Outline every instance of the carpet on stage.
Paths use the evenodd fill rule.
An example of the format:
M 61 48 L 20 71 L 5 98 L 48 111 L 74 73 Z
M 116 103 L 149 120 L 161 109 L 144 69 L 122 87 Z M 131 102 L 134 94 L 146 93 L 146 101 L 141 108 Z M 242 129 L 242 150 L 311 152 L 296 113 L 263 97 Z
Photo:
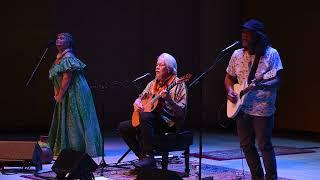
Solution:
M 203 152 L 202 154 L 202 158 L 210 159 L 215 160 L 221 161 L 226 160 L 240 159 L 244 158 L 244 156 L 243 152 L 239 149 L 231 149 L 227 150 L 219 150 Z M 317 151 L 312 150 L 310 150 L 314 148 L 298 148 L 292 147 L 278 146 L 274 146 L 274 149 L 276 156 L 283 155 L 299 154 L 304 153 L 312 153 Z M 195 157 L 199 157 L 199 153 L 190 153 L 190 156 Z M 259 150 L 259 154 L 261 158 L 261 153 Z
M 234 169 L 226 167 L 206 164 L 202 164 L 202 169 L 201 178 L 218 179 L 238 180 L 237 179 L 247 180 L 251 179 L 250 173 L 246 171 Z M 113 165 L 103 169 L 103 176 L 101 176 L 101 169 L 97 169 L 94 173 L 95 179 L 103 179 L 126 180 L 131 180 L 136 178 L 136 176 L 129 174 L 129 170 L 134 168 L 132 161 L 128 162 L 120 163 L 118 167 Z M 183 176 L 185 167 L 184 163 L 184 159 L 182 159 L 175 157 L 170 160 L 170 163 L 168 169 L 171 171 L 176 171 L 179 175 Z M 54 172 L 50 171 L 51 172 L 45 172 L 34 175 L 35 174 L 25 175 L 20 176 L 27 179 L 37 180 L 41 180 L 45 179 L 49 180 L 51 179 L 55 179 L 56 175 Z M 191 161 L 190 164 L 190 177 L 183 177 L 184 180 L 193 180 L 198 178 L 198 163 Z M 159 169 L 161 166 L 159 161 L 157 165 Z M 278 178 L 284 180 L 288 180 L 290 179 L 284 178 Z

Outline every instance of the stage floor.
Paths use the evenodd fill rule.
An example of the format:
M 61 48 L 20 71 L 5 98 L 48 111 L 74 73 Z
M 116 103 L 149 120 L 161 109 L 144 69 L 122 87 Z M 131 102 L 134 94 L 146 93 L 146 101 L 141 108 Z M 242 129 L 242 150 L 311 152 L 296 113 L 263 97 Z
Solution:
M 320 159 L 320 140 L 311 139 L 306 137 L 298 137 L 295 135 L 287 133 L 279 135 L 275 134 L 273 140 L 273 146 L 285 146 L 301 148 L 311 148 L 317 152 L 311 153 L 284 155 L 277 156 L 278 176 L 290 179 L 294 179 L 313 180 L 320 179 L 319 175 Z M 221 131 L 222 132 L 207 132 L 203 133 L 203 152 L 218 150 L 226 150 L 239 148 L 238 138 L 234 133 Z M 105 160 L 107 164 L 116 163 L 123 154 L 127 151 L 127 147 L 120 137 L 115 133 L 105 133 Z M 221 161 L 206 159 L 202 158 L 202 163 L 241 170 L 249 171 L 249 170 L 244 159 L 227 160 Z M 21 177 L 21 175 L 28 174 L 20 170 L 20 166 L 16 168 L 12 167 L 5 167 L 6 170 L 10 170 L 11 174 L 7 175 L 0 174 L 0 179 L 16 179 L 26 179 Z M 36 139 L 40 135 L 34 135 L 16 134 L 14 135 L 1 135 L 0 140 L 32 140 Z M 194 143 L 191 147 L 191 153 L 199 153 L 199 137 L 197 132 L 195 130 Z M 131 151 L 122 161 L 123 162 L 134 160 L 136 158 Z M 50 171 L 52 164 L 44 165 L 42 172 Z M 181 156 L 181 152 L 172 152 L 171 155 Z M 101 161 L 101 157 L 94 158 L 98 165 Z M 197 162 L 199 158 L 191 157 L 190 161 Z M 13 170 L 17 169 L 17 171 Z

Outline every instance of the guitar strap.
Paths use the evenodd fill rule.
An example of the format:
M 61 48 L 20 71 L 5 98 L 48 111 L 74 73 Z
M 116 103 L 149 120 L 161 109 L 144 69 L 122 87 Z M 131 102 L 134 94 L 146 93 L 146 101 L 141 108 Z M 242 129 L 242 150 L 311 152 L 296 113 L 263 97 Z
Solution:
M 176 75 L 172 75 L 170 76 L 165 80 L 163 84 L 159 85 L 161 84 L 157 81 L 155 83 L 153 89 L 153 93 L 155 93 L 161 90 L 168 88 L 171 83 L 175 80 Z
M 249 74 L 247 82 L 249 85 L 254 78 L 256 73 L 256 71 L 258 67 L 258 63 L 259 65 L 261 55 L 258 55 L 256 54 L 254 61 Z

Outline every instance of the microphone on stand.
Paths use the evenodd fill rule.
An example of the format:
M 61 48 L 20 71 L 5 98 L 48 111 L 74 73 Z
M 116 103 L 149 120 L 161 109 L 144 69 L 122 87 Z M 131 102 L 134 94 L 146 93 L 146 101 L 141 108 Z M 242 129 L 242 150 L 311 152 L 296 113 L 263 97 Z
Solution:
M 49 40 L 47 44 L 48 47 L 54 45 L 55 43 L 55 41 L 53 40 Z
M 26 84 L 26 87 L 28 87 L 30 82 L 34 76 L 36 71 L 37 71 L 38 68 L 45 56 L 48 50 L 51 46 L 52 45 L 56 44 L 55 43 L 55 41 L 53 40 L 49 40 L 47 43 L 46 47 L 39 61 L 38 62 L 38 63 L 34 69 L 28 80 Z
M 145 78 L 146 77 L 152 75 L 149 73 L 147 73 L 143 75 L 139 77 L 138 77 L 131 82 L 133 83 Z
M 239 41 L 235 41 L 234 43 L 227 47 L 222 50 L 221 52 L 224 52 L 237 45 L 241 42 Z

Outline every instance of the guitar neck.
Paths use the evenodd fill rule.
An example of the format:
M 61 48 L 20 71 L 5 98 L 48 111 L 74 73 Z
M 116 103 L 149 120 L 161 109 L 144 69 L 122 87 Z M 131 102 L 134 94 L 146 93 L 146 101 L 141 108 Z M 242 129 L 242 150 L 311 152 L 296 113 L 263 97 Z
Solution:
M 255 86 L 260 84 L 264 82 L 272 80 L 276 78 L 277 72 L 277 71 L 273 69 L 263 74 L 252 80 L 252 82 L 247 86 L 249 87 L 244 88 L 240 93 L 240 97 L 241 97 L 247 93 L 255 87 Z
M 257 79 L 253 82 L 249 84 L 249 86 L 243 89 L 240 93 L 240 97 L 241 97 L 247 93 L 255 87 L 255 86 L 267 81 L 274 79 L 275 78 L 268 79 L 264 79 L 260 78 L 258 79 Z
M 250 84 L 247 88 L 243 89 L 240 93 L 240 98 L 251 90 L 252 90 L 254 86 L 253 86 Z
M 169 86 L 168 85 L 167 91 L 171 90 L 171 89 L 178 83 L 174 82 Z
M 166 90 L 168 91 L 172 89 L 172 88 L 178 83 L 174 82 L 169 86 L 168 86 Z M 153 102 L 159 99 L 161 96 L 159 93 L 158 95 L 157 95 L 154 97 L 152 99 Z

